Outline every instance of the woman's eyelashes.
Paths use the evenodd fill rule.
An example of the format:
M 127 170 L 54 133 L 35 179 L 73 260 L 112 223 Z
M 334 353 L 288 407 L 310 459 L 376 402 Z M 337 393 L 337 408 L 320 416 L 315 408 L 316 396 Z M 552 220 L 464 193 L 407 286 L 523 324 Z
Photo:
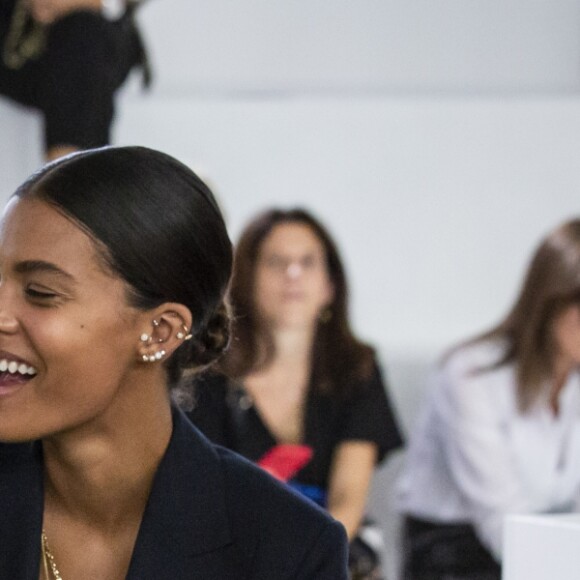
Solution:
M 304 270 L 311 270 L 324 265 L 324 260 L 320 257 L 310 254 L 294 259 L 289 258 L 279 255 L 273 254 L 275 255 L 268 256 L 265 261 L 265 265 L 270 269 L 279 272 L 286 272 L 291 265 L 295 264 Z
M 34 301 L 45 302 L 53 302 L 62 296 L 61 294 L 51 289 L 44 287 L 36 285 L 27 285 L 25 290 L 26 296 L 30 299 Z

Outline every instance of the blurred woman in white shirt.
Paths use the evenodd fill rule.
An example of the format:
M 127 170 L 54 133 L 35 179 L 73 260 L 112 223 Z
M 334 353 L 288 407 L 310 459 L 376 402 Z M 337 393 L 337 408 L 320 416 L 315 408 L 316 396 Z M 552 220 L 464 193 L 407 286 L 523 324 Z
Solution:
M 465 579 L 494 580 L 501 577 L 502 529 L 504 516 L 509 513 L 571 512 L 577 510 L 580 485 L 580 395 L 578 369 L 580 362 L 580 220 L 573 220 L 558 227 L 543 240 L 533 257 L 518 298 L 506 318 L 492 329 L 454 348 L 445 356 L 432 375 L 429 393 L 417 426 L 410 439 L 407 463 L 399 487 L 399 507 L 406 516 L 404 576 L 407 580 Z

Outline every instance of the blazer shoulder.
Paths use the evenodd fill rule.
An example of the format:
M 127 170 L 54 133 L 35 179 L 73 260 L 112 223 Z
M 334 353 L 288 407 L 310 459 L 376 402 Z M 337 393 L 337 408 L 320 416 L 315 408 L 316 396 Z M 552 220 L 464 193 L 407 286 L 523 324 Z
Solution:
M 230 451 L 220 447 L 215 447 L 224 470 L 225 491 L 234 542 L 238 542 L 248 551 L 252 553 L 252 578 L 303 579 L 310 578 L 339 580 L 347 578 L 347 540 L 343 527 L 315 504 L 300 496 L 255 465 Z

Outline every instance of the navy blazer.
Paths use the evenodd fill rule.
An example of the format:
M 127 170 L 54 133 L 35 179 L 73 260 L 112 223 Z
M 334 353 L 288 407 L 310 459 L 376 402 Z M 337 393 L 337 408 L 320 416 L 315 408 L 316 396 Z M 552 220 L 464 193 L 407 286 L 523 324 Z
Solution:
M 174 425 L 169 446 L 158 468 L 136 541 L 127 577 L 128 580 L 282 580 L 286 579 L 347 580 L 347 543 L 344 529 L 324 512 L 294 494 L 261 470 L 235 454 L 211 443 L 178 411 L 173 411 Z M 18 580 L 38 580 L 40 565 L 40 541 L 43 511 L 43 477 L 41 445 L 37 442 L 29 444 L 0 444 L 0 577 Z

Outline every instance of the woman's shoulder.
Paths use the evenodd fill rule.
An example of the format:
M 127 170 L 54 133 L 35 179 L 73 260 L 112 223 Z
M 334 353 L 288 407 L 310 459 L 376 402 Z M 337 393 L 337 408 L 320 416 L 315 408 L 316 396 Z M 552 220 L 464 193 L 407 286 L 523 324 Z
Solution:
M 188 378 L 177 390 L 187 394 L 186 399 L 191 401 L 191 406 L 194 412 L 197 410 L 205 413 L 209 411 L 214 412 L 218 410 L 226 405 L 228 395 L 232 390 L 234 383 L 224 374 L 218 371 L 211 369 Z
M 490 372 L 505 366 L 501 364 L 507 348 L 506 341 L 499 339 L 484 339 L 466 343 L 453 348 L 445 354 L 435 366 L 435 372 L 442 372 L 448 375 L 459 377 L 477 376 L 481 373 Z
M 253 513 L 253 520 L 264 518 L 262 524 L 270 518 L 281 521 L 290 526 L 297 523 L 301 527 L 305 521 L 312 525 L 314 529 L 321 529 L 333 521 L 326 512 L 315 504 L 307 501 L 250 461 L 230 450 L 219 446 L 215 446 L 224 473 L 228 498 L 232 500 L 235 511 L 248 513 L 253 510 L 256 506 L 260 506 L 259 513 Z M 273 514 L 267 513 L 266 506 L 275 509 Z M 244 506 L 237 500 L 244 497 Z
M 174 409 L 174 427 L 170 442 L 156 475 L 149 502 L 149 517 L 144 517 L 142 525 L 147 527 L 144 536 L 154 540 L 157 547 L 172 550 L 177 546 L 178 560 L 185 569 L 191 555 L 203 553 L 209 555 L 203 570 L 196 568 L 200 577 L 231 578 L 254 578 L 258 580 L 316 578 L 323 580 L 344 580 L 346 576 L 341 567 L 346 571 L 346 540 L 343 528 L 317 507 L 308 503 L 283 486 L 272 477 L 237 454 L 213 443 L 202 435 L 179 410 Z M 318 567 L 330 573 L 317 576 Z
M 511 409 L 514 403 L 515 389 L 510 387 L 515 386 L 515 377 L 513 364 L 503 362 L 507 346 L 505 341 L 496 339 L 492 340 L 487 339 L 464 344 L 450 351 L 436 364 L 429 378 L 432 389 L 438 396 L 462 408 L 466 406 L 471 407 L 483 406 L 492 407 L 498 412 L 502 409 Z
M 369 359 L 366 364 L 350 375 L 348 381 L 351 388 L 345 389 L 343 393 L 338 392 L 336 393 L 332 389 L 329 394 L 334 400 L 343 404 L 349 405 L 353 399 L 367 396 L 370 392 L 383 391 L 386 389 L 383 368 L 374 354 Z
M 329 516 L 327 512 L 300 496 L 253 464 L 227 449 L 215 446 L 223 469 L 226 494 L 233 534 L 250 550 L 255 550 L 256 578 L 310 578 L 308 571 L 311 566 L 313 573 L 320 568 L 326 573 L 315 577 L 323 579 L 346 578 L 347 539 L 343 527 Z

